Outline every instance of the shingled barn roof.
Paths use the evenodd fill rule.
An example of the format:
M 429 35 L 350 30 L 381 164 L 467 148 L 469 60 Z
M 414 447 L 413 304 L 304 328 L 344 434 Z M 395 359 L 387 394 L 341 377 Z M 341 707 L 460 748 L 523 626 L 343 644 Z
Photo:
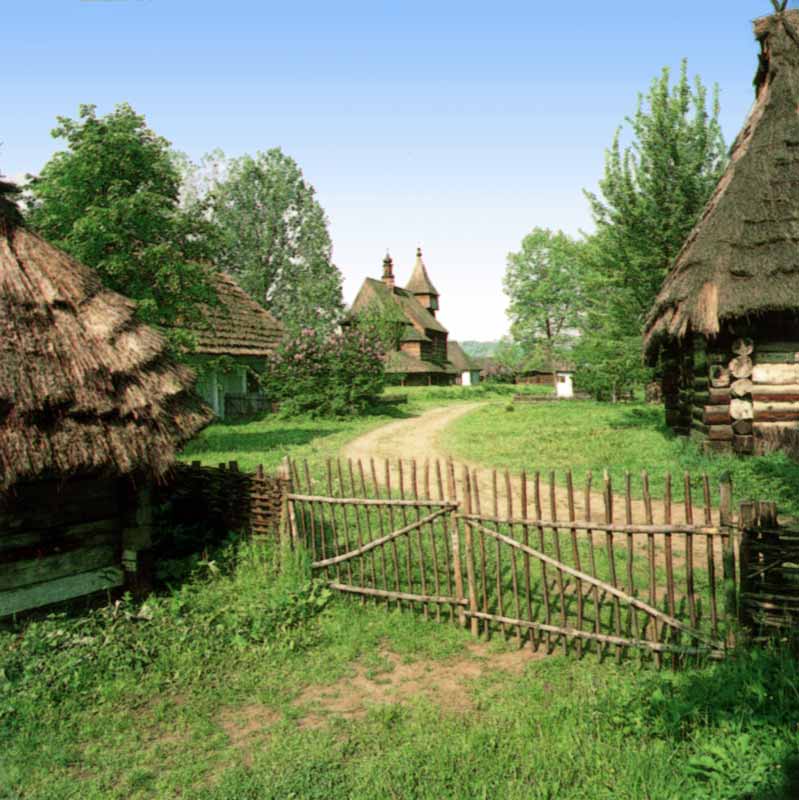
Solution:
M 192 391 L 194 372 L 168 358 L 163 336 L 136 320 L 134 302 L 103 288 L 96 274 L 24 227 L 10 195 L 14 188 L 0 182 L 0 491 L 6 491 L 17 482 L 82 473 L 126 474 L 141 469 L 155 478 L 173 463 L 177 449 L 212 420 L 211 412 Z
M 405 288 L 409 292 L 416 295 L 431 295 L 438 296 L 439 294 L 433 285 L 427 272 L 426 267 L 423 261 L 421 248 L 417 248 L 415 265 L 408 283 Z
M 447 334 L 447 329 L 431 314 L 427 311 L 411 293 L 404 289 L 396 287 L 391 288 L 378 279 L 366 278 L 352 306 L 352 313 L 358 313 L 372 307 L 378 306 L 390 316 L 395 316 L 398 321 L 406 321 L 410 323 L 415 323 L 424 330 L 431 330 Z
M 212 282 L 220 304 L 204 307 L 203 324 L 189 326 L 197 341 L 197 353 L 209 355 L 250 356 L 265 357 L 274 352 L 285 334 L 284 326 L 270 313 L 245 292 L 231 276 L 222 272 L 213 272 Z
M 470 371 L 480 369 L 477 365 L 465 352 L 457 341 L 447 341 L 447 359 L 458 372 Z
M 760 68 L 755 79 L 756 101 L 744 127 L 732 147 L 730 164 L 665 280 L 646 322 L 644 344 L 647 359 L 652 363 L 665 339 L 679 340 L 690 330 L 710 337 L 720 332 L 723 321 L 745 315 L 799 308 L 799 98 L 799 11 L 787 11 L 755 20 L 754 30 L 761 47 Z

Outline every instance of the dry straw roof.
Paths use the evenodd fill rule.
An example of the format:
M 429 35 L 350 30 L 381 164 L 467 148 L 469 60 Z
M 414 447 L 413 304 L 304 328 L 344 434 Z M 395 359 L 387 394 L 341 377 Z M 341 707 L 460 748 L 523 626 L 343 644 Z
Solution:
M 431 281 L 422 258 L 421 248 L 417 248 L 415 265 L 408 283 L 405 288 L 409 292 L 419 295 L 433 295 L 438 296 L 438 293 Z
M 133 302 L 102 287 L 97 274 L 23 227 L 13 204 L 2 197 L 9 192 L 9 184 L 0 184 L 0 492 L 18 482 L 83 473 L 126 474 L 140 469 L 156 477 L 172 464 L 177 449 L 211 420 L 211 412 L 191 390 L 194 378 L 192 371 L 167 357 L 164 337 L 135 319 Z
M 206 306 L 204 310 L 204 324 L 190 327 L 197 340 L 197 353 L 216 356 L 221 355 L 266 357 L 275 351 L 286 332 L 282 324 L 243 290 L 231 276 L 221 272 L 214 272 L 211 278 L 219 301 L 218 305 Z
M 799 11 L 788 11 L 755 20 L 755 35 L 761 45 L 761 65 L 755 80 L 757 98 L 744 127 L 732 147 L 730 165 L 677 258 L 658 295 L 646 323 L 644 345 L 649 361 L 655 360 L 660 345 L 666 338 L 680 339 L 690 330 L 710 337 L 718 333 L 724 320 L 771 311 L 799 308 L 799 102 Z

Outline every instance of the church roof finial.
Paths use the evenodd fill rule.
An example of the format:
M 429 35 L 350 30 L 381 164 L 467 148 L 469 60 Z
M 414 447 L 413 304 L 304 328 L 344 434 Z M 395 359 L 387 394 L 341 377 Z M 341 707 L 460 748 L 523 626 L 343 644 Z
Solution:
M 416 254 L 416 262 L 412 274 L 408 283 L 405 287 L 407 291 L 417 295 L 427 295 L 438 296 L 438 293 L 431 281 L 422 258 L 422 251 L 419 245 Z

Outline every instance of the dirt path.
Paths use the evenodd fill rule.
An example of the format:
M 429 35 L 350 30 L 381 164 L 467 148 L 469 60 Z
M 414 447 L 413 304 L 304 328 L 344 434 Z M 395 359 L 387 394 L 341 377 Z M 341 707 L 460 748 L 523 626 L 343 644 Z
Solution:
M 486 403 L 470 403 L 432 409 L 415 418 L 401 420 L 387 424 L 349 443 L 342 451 L 342 457 L 367 464 L 372 457 L 381 467 L 384 460 L 392 462 L 392 482 L 396 485 L 396 461 L 409 462 L 415 458 L 420 470 L 427 459 L 432 463 L 438 459 L 443 465 L 451 455 L 440 445 L 439 436 L 444 429 L 461 417 L 482 407 Z M 462 473 L 464 464 L 472 470 L 477 470 L 479 478 L 479 490 L 483 511 L 491 510 L 493 505 L 493 482 L 491 470 L 479 464 L 456 459 L 456 479 L 459 497 L 463 496 Z M 564 487 L 556 486 L 554 491 L 558 519 L 568 520 L 569 509 L 568 492 Z M 599 523 L 605 521 L 602 491 L 593 491 L 590 499 L 592 520 Z M 624 523 L 626 516 L 626 502 L 623 495 L 613 494 L 613 522 Z M 586 519 L 584 488 L 575 485 L 574 509 L 577 519 Z M 541 497 L 543 517 L 549 517 L 551 509 L 548 476 L 542 475 Z M 500 514 L 504 515 L 507 509 L 507 498 L 504 475 L 498 476 L 498 494 L 497 503 Z M 646 518 L 646 511 L 643 501 L 634 499 L 631 504 L 632 519 L 642 524 Z M 511 494 L 514 510 L 517 515 L 521 507 L 518 476 L 514 476 Z M 684 504 L 673 503 L 672 508 L 672 521 L 679 524 L 685 521 Z M 661 501 L 653 500 L 655 524 L 663 522 L 663 510 Z M 704 520 L 701 498 L 696 498 L 697 504 L 694 509 L 695 523 Z M 532 485 L 529 489 L 530 518 L 533 517 Z M 601 487 L 602 475 L 594 475 L 594 487 Z M 717 515 L 714 509 L 712 521 L 717 522 Z M 383 470 L 378 468 L 378 476 L 383 476 Z

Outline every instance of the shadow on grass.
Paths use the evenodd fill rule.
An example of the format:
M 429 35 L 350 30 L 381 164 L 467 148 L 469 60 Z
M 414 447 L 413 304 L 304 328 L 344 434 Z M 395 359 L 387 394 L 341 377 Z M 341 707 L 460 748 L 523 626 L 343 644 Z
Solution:
M 223 428 L 206 430 L 201 436 L 189 443 L 183 452 L 184 455 L 201 454 L 207 452 L 228 452 L 251 453 L 263 452 L 276 449 L 307 444 L 311 440 L 324 438 L 339 432 L 334 426 L 328 428 L 320 427 L 309 428 L 289 427 L 269 431 L 258 430 L 248 431 L 243 428 L 233 431 L 226 424 Z M 287 426 L 291 424 L 287 419 Z
M 618 419 L 611 421 L 610 428 L 618 430 L 644 429 L 658 432 L 669 440 L 676 438 L 676 434 L 666 423 L 662 408 L 653 406 L 626 409 L 620 414 Z

